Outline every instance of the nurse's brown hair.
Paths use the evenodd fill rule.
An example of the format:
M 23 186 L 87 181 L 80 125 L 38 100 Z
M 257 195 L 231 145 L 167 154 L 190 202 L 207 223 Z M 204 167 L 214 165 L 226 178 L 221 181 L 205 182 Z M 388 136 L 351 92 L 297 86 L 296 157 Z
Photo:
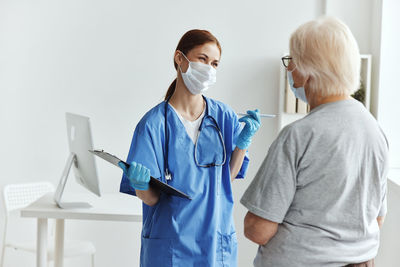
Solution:
M 192 49 L 198 46 L 203 45 L 207 43 L 215 43 L 219 49 L 220 53 L 222 52 L 220 44 L 216 37 L 212 35 L 209 31 L 205 30 L 194 29 L 187 32 L 182 36 L 179 42 L 175 51 L 179 50 L 186 55 Z M 176 78 L 170 85 L 166 94 L 165 99 L 169 98 L 174 92 L 176 85 Z M 174 59 L 174 66 L 176 70 L 178 67 Z

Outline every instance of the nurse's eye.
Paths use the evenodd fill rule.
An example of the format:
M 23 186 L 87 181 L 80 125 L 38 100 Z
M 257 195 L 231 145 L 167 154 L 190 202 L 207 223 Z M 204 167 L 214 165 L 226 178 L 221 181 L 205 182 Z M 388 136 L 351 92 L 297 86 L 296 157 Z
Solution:
M 219 63 L 216 62 L 212 63 L 212 66 L 215 68 L 219 67 L 218 66 L 218 64 Z
M 206 58 L 204 57 L 199 57 L 199 60 L 203 62 L 206 62 Z

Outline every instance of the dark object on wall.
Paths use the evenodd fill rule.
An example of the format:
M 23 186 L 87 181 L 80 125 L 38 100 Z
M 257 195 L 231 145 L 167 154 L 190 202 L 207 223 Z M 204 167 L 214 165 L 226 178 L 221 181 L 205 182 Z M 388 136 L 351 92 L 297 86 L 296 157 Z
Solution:
M 362 84 L 361 82 L 360 87 L 353 95 L 350 95 L 355 99 L 359 101 L 364 104 L 365 107 L 365 91 L 363 83 Z

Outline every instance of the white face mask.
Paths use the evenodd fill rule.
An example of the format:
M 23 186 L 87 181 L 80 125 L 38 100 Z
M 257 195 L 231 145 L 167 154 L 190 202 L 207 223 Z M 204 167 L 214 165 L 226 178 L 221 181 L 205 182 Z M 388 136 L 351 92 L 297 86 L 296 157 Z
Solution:
M 294 82 L 292 74 L 293 70 L 291 71 L 288 70 L 287 73 L 288 80 L 290 87 L 296 98 L 300 99 L 301 100 L 306 103 L 308 103 L 305 92 L 305 88 L 304 87 L 300 87 L 296 88 L 294 86 Z
M 189 67 L 185 73 L 183 73 L 181 67 L 179 67 L 184 83 L 188 89 L 193 95 L 200 94 L 204 92 L 212 85 L 216 82 L 216 69 L 209 65 L 198 62 L 193 62 L 189 61 L 185 55 L 181 51 L 181 53 L 189 63 Z

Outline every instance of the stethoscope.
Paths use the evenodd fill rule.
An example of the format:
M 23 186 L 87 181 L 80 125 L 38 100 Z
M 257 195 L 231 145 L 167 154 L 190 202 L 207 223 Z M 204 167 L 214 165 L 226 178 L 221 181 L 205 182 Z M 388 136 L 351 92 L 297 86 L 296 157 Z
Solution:
M 203 167 L 205 168 L 221 166 L 225 164 L 226 160 L 226 150 L 224 140 L 219 126 L 215 118 L 209 115 L 208 104 L 207 99 L 203 96 L 202 96 L 206 104 L 206 108 L 204 117 L 203 117 L 199 127 L 195 144 L 194 155 L 195 162 L 198 167 Z M 197 157 L 197 146 L 200 134 L 204 127 L 204 123 L 205 119 L 210 119 L 213 123 L 212 127 L 213 127 L 217 130 L 219 138 L 223 148 L 223 159 L 221 163 L 211 162 L 213 163 L 199 164 Z M 169 101 L 172 95 L 166 99 L 165 104 L 164 116 L 165 126 L 165 142 L 164 168 L 165 178 L 167 181 L 172 180 L 172 177 L 168 167 L 169 145 L 169 138 L 167 114 Z

